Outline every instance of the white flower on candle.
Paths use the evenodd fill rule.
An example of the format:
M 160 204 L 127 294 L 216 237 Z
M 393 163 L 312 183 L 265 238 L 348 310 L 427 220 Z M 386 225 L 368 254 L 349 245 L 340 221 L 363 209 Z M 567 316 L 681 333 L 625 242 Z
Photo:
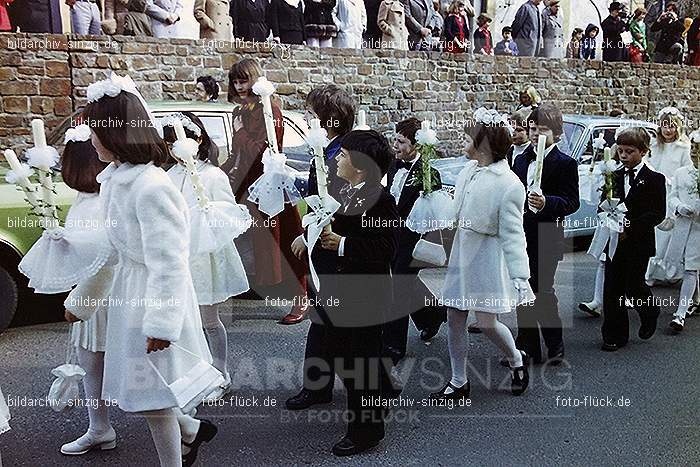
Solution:
M 599 150 L 603 150 L 606 146 L 607 145 L 606 141 L 602 132 L 600 132 L 597 137 L 593 140 L 592 144 L 594 149 Z
M 84 124 L 81 124 L 73 128 L 70 128 L 66 131 L 64 139 L 64 144 L 67 144 L 69 142 L 82 142 L 90 140 L 91 136 L 91 131 L 88 125 Z
M 115 97 L 124 89 L 121 83 L 110 78 L 90 84 L 87 89 L 87 101 L 90 103 L 98 100 L 106 95 L 110 97 Z
M 696 144 L 700 144 L 700 129 L 694 131 L 689 135 L 691 142 L 692 142 Z
M 17 170 L 12 170 L 8 171 L 5 178 L 8 183 L 13 184 L 19 184 L 20 181 L 27 179 L 34 174 L 33 169 L 28 165 L 22 162 L 20 166 Z
M 32 147 L 26 151 L 27 159 L 30 166 L 42 170 L 48 170 L 56 165 L 59 159 L 59 155 L 56 149 L 50 146 L 43 147 Z
M 417 131 L 415 137 L 417 143 L 423 145 L 436 145 L 438 142 L 436 131 L 432 129 L 428 128 L 427 130 L 422 128 L 422 129 Z
M 275 93 L 275 86 L 264 76 L 259 78 L 253 86 L 252 91 L 257 95 L 261 97 L 268 97 Z
M 327 136 L 327 129 L 319 128 L 315 129 L 313 128 L 309 130 L 308 137 L 307 135 L 306 140 L 308 145 L 313 148 L 324 147 L 329 144 L 329 140 Z
M 599 164 L 599 166 L 601 173 L 606 174 L 612 173 L 618 170 L 621 166 L 621 164 L 617 161 L 613 160 L 609 160 L 603 162 Z
M 194 139 L 187 138 L 183 140 L 177 140 L 173 143 L 172 152 L 177 158 L 181 160 L 186 161 L 188 157 L 192 159 L 192 156 L 198 152 L 199 148 L 199 144 Z

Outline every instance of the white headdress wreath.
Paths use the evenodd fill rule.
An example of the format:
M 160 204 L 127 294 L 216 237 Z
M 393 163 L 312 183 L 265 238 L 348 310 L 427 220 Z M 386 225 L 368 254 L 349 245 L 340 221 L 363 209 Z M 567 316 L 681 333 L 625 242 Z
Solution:
M 201 137 L 201 130 L 190 118 L 179 112 L 169 114 L 162 118 L 160 122 L 163 127 L 168 126 L 173 126 L 174 121 L 179 120 L 183 127 L 193 132 L 197 137 Z
M 510 118 L 508 114 L 503 114 L 494 109 L 487 109 L 484 107 L 479 107 L 473 114 L 475 122 L 488 126 L 501 126 L 507 129 L 512 133 L 513 129 L 510 123 Z
M 90 140 L 91 136 L 91 132 L 89 126 L 85 124 L 81 124 L 69 129 L 65 132 L 64 143 L 65 145 L 69 142 L 82 142 Z

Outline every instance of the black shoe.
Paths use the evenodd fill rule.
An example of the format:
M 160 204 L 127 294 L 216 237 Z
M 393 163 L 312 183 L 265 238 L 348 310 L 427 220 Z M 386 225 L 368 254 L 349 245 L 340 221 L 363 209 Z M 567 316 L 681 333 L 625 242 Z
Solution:
M 583 302 L 578 304 L 578 309 L 592 316 L 592 317 L 599 318 L 601 315 L 601 306 L 595 307 L 592 302 Z
M 617 345 L 619 344 L 607 343 L 603 343 L 601 347 L 601 350 L 609 352 L 613 352 L 618 350 L 623 346 Z
M 467 332 L 470 333 L 475 334 L 479 334 L 483 332 L 477 325 L 469 325 L 467 328 Z
M 657 326 L 658 317 L 659 313 L 656 313 L 653 318 L 643 321 L 638 334 L 641 339 L 646 340 L 650 339 L 654 334 L 656 330 Z
M 531 363 L 539 364 L 543 363 L 541 359 L 534 359 L 528 354 L 520 349 L 523 361 L 523 365 L 526 366 Z M 506 368 L 511 368 L 509 358 L 504 357 L 499 360 L 500 365 Z
M 462 399 L 469 399 L 470 393 L 470 382 L 468 381 L 461 387 L 457 387 L 453 386 L 450 382 L 439 391 L 435 393 L 430 394 L 430 399 L 455 399 L 453 400 Z M 453 391 L 452 393 L 448 393 L 444 392 L 450 387 Z
M 318 404 L 326 404 L 332 402 L 333 399 L 332 394 L 325 397 L 307 389 L 303 389 L 300 393 L 288 399 L 285 405 L 288 410 L 303 410 Z
M 430 341 L 439 332 L 440 326 L 441 325 L 436 325 L 438 326 L 429 327 L 422 330 L 421 331 L 420 335 L 420 339 L 425 342 Z
M 518 396 L 524 393 L 527 388 L 529 384 L 529 373 L 526 364 L 519 367 L 511 368 L 512 375 L 511 384 L 511 391 L 513 395 Z
M 341 457 L 350 456 L 364 452 L 378 445 L 382 438 L 361 443 L 357 443 L 352 440 L 346 435 L 332 447 L 332 453 L 336 456 Z
M 182 443 L 190 449 L 188 453 L 182 456 L 182 463 L 183 467 L 188 467 L 194 464 L 201 444 L 204 442 L 208 442 L 212 440 L 218 431 L 217 427 L 211 422 L 209 420 L 201 419 L 199 429 L 192 443 Z
M 563 360 L 564 356 L 564 347 L 562 343 L 555 349 L 548 351 L 548 364 L 553 366 L 557 366 L 561 364 Z

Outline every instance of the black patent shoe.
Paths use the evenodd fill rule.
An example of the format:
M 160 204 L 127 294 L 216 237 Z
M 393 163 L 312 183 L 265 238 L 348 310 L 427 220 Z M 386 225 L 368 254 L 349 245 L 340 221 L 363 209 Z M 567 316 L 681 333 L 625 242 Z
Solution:
M 218 431 L 217 427 L 211 422 L 209 420 L 201 419 L 199 429 L 192 443 L 182 443 L 190 449 L 188 453 L 182 456 L 182 463 L 183 467 L 188 467 L 193 465 L 196 459 L 200 447 L 202 443 L 211 441 L 216 435 Z
M 288 399 L 287 400 L 285 405 L 288 410 L 303 410 L 309 408 L 314 405 L 321 404 L 326 404 L 332 402 L 332 394 L 328 395 L 323 395 L 303 388 L 300 393 Z
M 531 359 L 529 355 L 524 351 L 522 350 L 518 350 L 521 354 L 522 358 L 523 366 L 526 366 L 530 363 Z M 506 357 L 504 357 L 499 360 L 499 364 L 502 366 L 510 369 L 511 367 L 509 359 Z M 537 363 L 542 363 L 540 362 L 534 362 Z
M 511 391 L 513 395 L 518 396 L 524 393 L 527 388 L 529 384 L 529 374 L 526 363 L 524 365 L 517 367 L 511 369 L 512 374 L 511 381 Z
M 430 399 L 451 399 L 455 400 L 462 399 L 469 399 L 470 393 L 470 382 L 468 381 L 461 387 L 457 387 L 453 385 L 449 381 L 440 391 L 430 394 Z M 452 389 L 452 393 L 447 393 L 448 388 Z
M 380 444 L 381 438 L 360 443 L 354 441 L 346 435 L 337 443 L 332 447 L 332 452 L 335 456 L 342 457 L 355 455 L 366 451 Z

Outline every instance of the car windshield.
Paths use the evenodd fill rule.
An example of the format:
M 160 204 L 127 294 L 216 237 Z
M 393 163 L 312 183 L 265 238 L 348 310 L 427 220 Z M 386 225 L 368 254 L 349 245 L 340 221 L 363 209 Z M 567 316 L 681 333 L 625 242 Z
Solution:
M 565 121 L 563 126 L 564 134 L 563 134 L 559 144 L 559 149 L 565 153 L 575 157 L 573 153 L 578 141 L 582 135 L 585 129 L 582 125 L 571 122 L 567 122 Z

